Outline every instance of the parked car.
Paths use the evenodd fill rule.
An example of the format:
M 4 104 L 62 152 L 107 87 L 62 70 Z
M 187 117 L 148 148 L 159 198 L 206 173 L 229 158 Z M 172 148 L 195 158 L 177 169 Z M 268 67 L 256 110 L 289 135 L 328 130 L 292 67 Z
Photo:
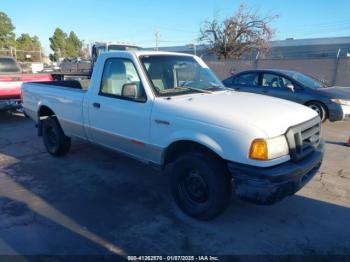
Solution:
M 284 70 L 249 70 L 230 77 L 224 80 L 223 82 L 226 87 L 233 88 L 238 91 L 250 92 L 254 93 L 267 95 L 289 100 L 308 106 L 317 112 L 323 122 L 327 119 L 331 121 L 340 121 L 350 118 L 350 87 L 328 87 L 323 83 L 311 77 L 305 75 L 299 72 Z
M 0 56 L 0 111 L 5 111 L 16 110 L 21 107 L 21 87 L 22 83 L 27 82 L 50 81 L 52 79 L 51 75 L 45 74 L 23 74 L 20 66 L 13 57 L 4 56 Z
M 47 152 L 54 156 L 62 156 L 68 153 L 71 143 L 71 137 L 78 137 L 126 154 L 141 161 L 162 169 L 169 165 L 171 172 L 171 189 L 176 202 L 183 211 L 191 216 L 201 219 L 210 219 L 222 212 L 230 201 L 233 187 L 236 194 L 244 199 L 258 203 L 273 203 L 289 195 L 293 194 L 306 184 L 317 172 L 322 162 L 324 144 L 320 135 L 320 118 L 314 111 L 306 107 L 285 100 L 259 95 L 227 90 L 203 61 L 198 57 L 186 54 L 148 51 L 125 51 L 104 53 L 99 56 L 93 72 L 88 90 L 82 90 L 79 82 L 69 81 L 34 83 L 26 83 L 23 87 L 23 102 L 25 113 L 37 123 L 38 134 L 42 135 Z
M 44 66 L 43 71 L 42 69 L 41 73 L 51 73 L 56 72 L 60 70 L 60 67 L 55 65 L 46 65 L 48 66 Z

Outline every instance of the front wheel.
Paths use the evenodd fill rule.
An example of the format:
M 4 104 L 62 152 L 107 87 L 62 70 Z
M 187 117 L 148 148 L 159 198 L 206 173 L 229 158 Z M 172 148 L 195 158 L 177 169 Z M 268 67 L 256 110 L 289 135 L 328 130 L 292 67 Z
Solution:
M 324 105 L 318 102 L 311 102 L 307 104 L 307 106 L 317 112 L 319 116 L 320 117 L 322 122 L 325 122 L 327 118 L 327 111 Z
M 47 152 L 54 156 L 62 156 L 68 153 L 70 149 L 71 143 L 71 139 L 64 134 L 62 129 L 56 117 L 51 116 L 43 120 L 42 127 L 42 131 L 44 144 L 46 148 Z
M 203 220 L 208 220 L 215 217 L 225 210 L 231 198 L 232 188 L 230 175 L 222 162 L 209 154 L 198 152 L 190 152 L 179 157 L 173 164 L 171 175 L 171 183 L 172 191 L 175 201 L 182 211 L 191 216 Z

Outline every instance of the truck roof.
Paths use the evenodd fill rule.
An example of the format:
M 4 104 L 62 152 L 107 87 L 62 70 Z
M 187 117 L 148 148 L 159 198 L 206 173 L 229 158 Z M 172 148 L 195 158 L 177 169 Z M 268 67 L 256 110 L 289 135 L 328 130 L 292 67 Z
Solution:
M 132 46 L 139 47 L 135 44 L 126 42 L 120 42 L 116 41 L 114 42 L 108 41 L 110 42 L 96 42 L 92 45 L 100 46 L 107 45 L 113 45 L 128 46 Z
M 137 50 L 133 51 L 129 51 L 134 53 L 138 56 L 143 55 L 171 55 L 188 56 L 192 56 L 194 55 L 183 53 L 175 52 L 159 51 L 152 51 L 140 50 Z
M 104 57 L 113 57 L 115 53 L 116 55 L 117 53 L 122 54 L 128 54 L 138 56 L 136 57 L 143 56 L 162 55 L 188 56 L 192 56 L 194 55 L 183 53 L 174 52 L 158 51 L 139 50 L 131 50 L 127 51 L 116 51 L 103 53 L 99 56 Z

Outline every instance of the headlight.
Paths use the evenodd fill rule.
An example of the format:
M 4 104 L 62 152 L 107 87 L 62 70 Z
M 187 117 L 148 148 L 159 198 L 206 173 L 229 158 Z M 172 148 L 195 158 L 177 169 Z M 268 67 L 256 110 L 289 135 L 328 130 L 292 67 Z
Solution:
M 249 158 L 257 160 L 269 160 L 284 156 L 289 154 L 289 149 L 287 141 L 284 135 L 281 136 L 269 139 L 256 139 L 251 143 Z
M 350 100 L 336 99 L 331 99 L 332 102 L 342 105 L 346 105 L 350 106 Z

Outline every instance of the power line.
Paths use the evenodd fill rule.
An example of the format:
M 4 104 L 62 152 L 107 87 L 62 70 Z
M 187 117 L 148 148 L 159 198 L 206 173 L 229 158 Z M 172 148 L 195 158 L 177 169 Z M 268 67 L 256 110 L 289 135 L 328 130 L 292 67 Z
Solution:
M 163 27 L 159 27 L 162 29 L 166 31 L 174 31 L 178 32 L 191 33 L 198 33 L 198 31 L 193 31 L 182 29 L 175 28 Z
M 338 21 L 322 23 L 311 24 L 295 25 L 291 27 L 293 28 L 297 28 L 314 27 L 327 27 L 341 25 L 350 24 L 350 20 L 344 20 L 342 21 Z

